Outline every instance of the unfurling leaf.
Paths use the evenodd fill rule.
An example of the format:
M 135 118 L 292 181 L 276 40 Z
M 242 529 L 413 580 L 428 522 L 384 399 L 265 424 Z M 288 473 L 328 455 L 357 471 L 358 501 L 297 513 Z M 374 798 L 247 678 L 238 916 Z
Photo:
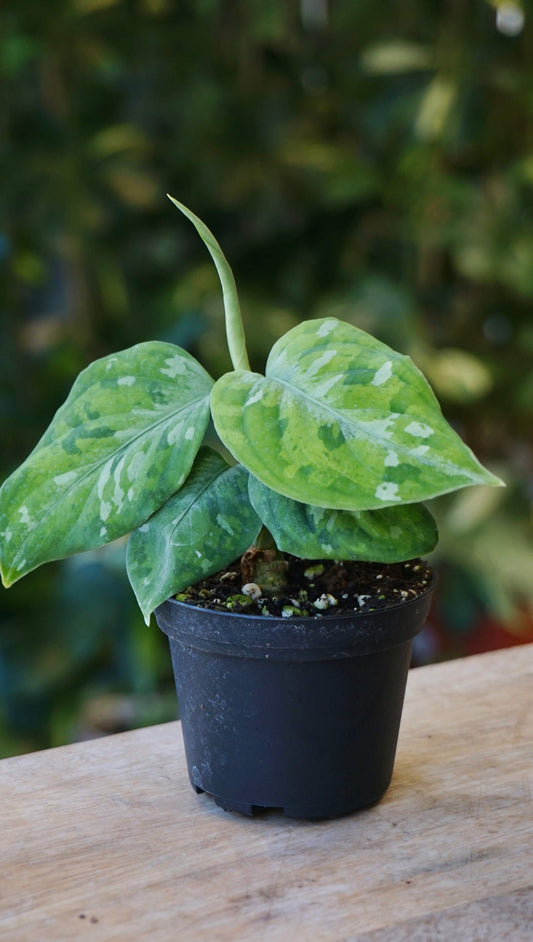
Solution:
M 209 252 L 214 263 L 220 280 L 223 294 L 226 324 L 226 332 L 229 352 L 235 369 L 248 369 L 249 365 L 238 296 L 232 269 L 224 255 L 220 246 L 213 234 L 203 222 L 189 209 L 173 197 L 169 196 L 170 200 L 186 217 L 194 226 Z
M 261 524 L 249 501 L 248 492 L 248 472 L 240 466 L 230 466 L 218 453 L 203 447 L 197 457 L 190 475 L 180 491 L 169 499 L 148 521 L 132 533 L 128 541 L 127 558 L 128 575 L 146 621 L 155 607 L 173 594 L 227 566 L 243 553 L 257 537 Z

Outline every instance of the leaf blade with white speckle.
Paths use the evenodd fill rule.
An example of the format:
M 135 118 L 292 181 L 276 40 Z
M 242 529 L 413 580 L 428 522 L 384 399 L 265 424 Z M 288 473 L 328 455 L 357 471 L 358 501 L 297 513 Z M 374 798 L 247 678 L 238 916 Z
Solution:
M 277 493 L 250 475 L 249 490 L 251 502 L 262 522 L 270 532 L 280 550 L 305 559 L 329 559 L 392 563 L 411 559 L 431 552 L 436 546 L 438 535 L 435 521 L 429 511 L 422 504 L 411 504 L 364 511 L 334 510 L 300 503 Z
M 123 535 L 147 519 L 186 479 L 209 422 L 209 395 L 213 382 L 203 368 L 185 351 L 170 343 L 155 342 L 143 343 L 92 363 L 79 375 L 69 395 L 31 455 L 6 481 L 0 491 L 1 574 L 5 585 L 10 585 L 40 564 L 101 545 Z
M 476 484 L 502 484 L 476 458 L 445 420 L 430 386 L 409 358 L 394 351 L 365 332 L 333 318 L 303 322 L 275 343 L 268 360 L 265 376 L 242 370 L 227 374 L 217 381 L 211 395 L 212 416 L 219 436 L 238 461 L 267 486 L 292 499 L 322 507 L 351 510 L 373 509 L 401 503 L 416 503 L 465 486 Z
M 127 551 L 127 570 L 130 581 L 144 616 L 147 622 L 152 611 L 170 596 L 229 565 L 253 543 L 262 525 L 250 503 L 248 493 L 248 472 L 240 466 L 231 466 L 217 453 L 203 446 L 199 452 L 189 477 L 179 492 L 171 497 L 149 520 L 130 535 Z

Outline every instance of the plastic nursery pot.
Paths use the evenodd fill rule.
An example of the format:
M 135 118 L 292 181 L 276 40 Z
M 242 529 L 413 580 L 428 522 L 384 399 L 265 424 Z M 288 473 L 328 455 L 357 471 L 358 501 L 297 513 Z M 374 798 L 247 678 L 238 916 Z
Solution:
M 265 808 L 281 808 L 289 818 L 320 819 L 341 816 L 374 802 L 383 796 L 391 780 L 413 638 L 424 627 L 434 583 L 424 595 L 380 611 L 343 616 L 328 615 L 314 619 L 286 619 L 219 612 L 198 608 L 170 599 L 156 609 L 157 624 L 169 637 L 190 779 L 195 791 L 210 793 L 221 808 L 251 815 Z

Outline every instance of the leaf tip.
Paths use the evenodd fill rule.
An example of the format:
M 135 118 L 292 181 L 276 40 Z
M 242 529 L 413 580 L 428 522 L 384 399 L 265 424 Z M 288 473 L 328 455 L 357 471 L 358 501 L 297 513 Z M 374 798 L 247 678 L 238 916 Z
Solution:
M 187 216 L 186 208 L 183 204 L 171 195 L 172 194 L 167 193 L 166 195 L 169 200 L 183 213 Z
M 506 487 L 507 485 L 505 481 L 482 466 L 484 474 L 481 483 L 489 486 L 500 487 Z
M 1 582 L 4 588 L 8 589 L 17 581 L 17 577 L 11 578 L 10 574 L 0 565 L 0 576 Z

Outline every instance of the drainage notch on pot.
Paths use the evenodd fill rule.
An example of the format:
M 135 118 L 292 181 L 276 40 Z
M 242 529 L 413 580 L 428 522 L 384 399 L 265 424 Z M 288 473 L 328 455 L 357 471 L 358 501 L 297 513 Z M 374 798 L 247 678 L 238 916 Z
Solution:
M 197 792 L 208 792 L 223 809 L 250 815 L 264 808 L 282 808 L 287 816 L 314 820 L 341 816 L 381 799 L 391 780 L 413 638 L 425 624 L 434 583 L 424 595 L 381 611 L 337 617 L 332 614 L 315 619 L 287 619 L 233 614 L 197 608 L 170 599 L 156 609 L 157 624 L 169 637 L 190 780 Z

